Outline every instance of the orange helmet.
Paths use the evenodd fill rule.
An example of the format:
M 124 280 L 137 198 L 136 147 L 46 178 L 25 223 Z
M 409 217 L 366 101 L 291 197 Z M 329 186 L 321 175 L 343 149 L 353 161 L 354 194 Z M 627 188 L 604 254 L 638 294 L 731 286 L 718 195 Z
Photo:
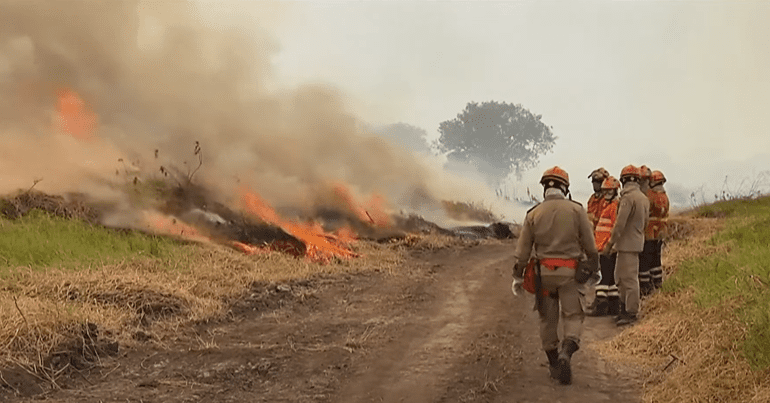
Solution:
M 565 185 L 569 188 L 569 177 L 568 173 L 564 170 L 557 166 L 546 170 L 543 174 L 540 183 L 543 184 L 550 180 L 554 180 Z
M 587 177 L 592 179 L 592 181 L 603 181 L 610 176 L 610 174 L 605 168 L 601 167 L 591 172 L 591 174 Z
M 640 170 L 640 178 L 643 179 L 649 179 L 651 176 L 652 172 L 650 168 L 645 165 L 643 165 L 639 168 Z
M 615 178 L 611 176 L 608 177 L 608 178 L 604 180 L 602 184 L 601 189 L 619 189 L 621 185 L 619 181 Z
M 656 170 L 652 172 L 650 180 L 650 185 L 653 186 L 660 184 L 666 183 L 666 179 L 664 175 L 661 171 Z
M 636 167 L 633 165 L 627 165 L 627 166 L 623 168 L 620 174 L 620 178 L 621 180 L 625 178 L 626 177 L 633 177 L 637 179 L 640 179 L 641 175 L 640 169 Z

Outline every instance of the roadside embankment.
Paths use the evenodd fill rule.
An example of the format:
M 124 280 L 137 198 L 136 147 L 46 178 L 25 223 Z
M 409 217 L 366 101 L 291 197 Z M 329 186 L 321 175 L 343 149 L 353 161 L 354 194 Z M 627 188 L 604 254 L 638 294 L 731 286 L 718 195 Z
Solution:
M 644 402 L 770 402 L 770 285 L 770 213 L 770 196 L 757 199 L 723 201 L 696 209 L 672 218 L 670 236 L 663 251 L 663 261 L 666 277 L 662 291 L 646 299 L 643 308 L 643 320 L 600 347 L 603 354 L 612 359 L 636 365 L 647 373 Z

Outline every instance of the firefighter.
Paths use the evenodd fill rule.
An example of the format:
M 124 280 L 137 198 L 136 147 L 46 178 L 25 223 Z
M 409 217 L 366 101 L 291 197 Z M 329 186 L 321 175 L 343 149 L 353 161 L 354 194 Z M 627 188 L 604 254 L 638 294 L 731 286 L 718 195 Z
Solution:
M 643 250 L 644 240 L 644 233 L 649 217 L 649 202 L 646 196 L 640 191 L 639 182 L 641 178 L 640 169 L 632 165 L 628 165 L 621 170 L 620 181 L 623 186 L 619 203 L 616 221 L 611 233 L 610 239 L 604 250 L 605 254 L 617 251 L 616 269 L 614 275 L 619 290 L 620 306 L 620 313 L 616 319 L 616 324 L 620 326 L 636 322 L 640 304 L 639 281 L 639 253 Z
M 645 240 L 642 252 L 640 253 L 639 260 L 639 287 L 641 296 L 646 296 L 651 294 L 654 289 L 650 273 L 651 267 L 652 257 L 654 254 L 653 243 L 647 236 L 647 232 L 645 229 Z M 645 196 L 647 196 L 649 201 L 649 184 L 652 171 L 647 166 L 643 165 L 640 168 L 640 189 Z
M 579 348 L 584 316 L 583 305 L 584 299 L 578 288 L 588 279 L 582 275 L 598 276 L 598 256 L 591 224 L 584 208 L 579 203 L 567 198 L 570 183 L 568 173 L 557 166 L 545 171 L 540 182 L 544 188 L 544 201 L 528 211 L 522 227 L 515 255 L 516 261 L 513 272 L 514 279 L 513 286 L 515 295 L 523 282 L 524 270 L 532 254 L 536 263 L 536 306 L 539 313 L 541 342 L 549 362 L 550 376 L 565 385 L 572 382 L 571 357 Z M 560 344 L 558 332 L 560 317 L 563 322 L 563 339 Z M 578 268 L 578 262 L 582 256 L 588 257 Z
M 618 189 L 620 189 L 620 182 L 610 175 L 602 184 L 602 190 L 604 194 L 605 206 L 601 213 L 594 233 L 597 251 L 602 251 L 600 258 L 601 281 L 595 288 L 595 303 L 592 311 L 588 312 L 590 316 L 618 315 L 619 311 L 619 298 L 618 289 L 615 283 L 614 275 L 617 253 L 604 253 L 606 245 L 609 241 L 612 229 L 616 221 L 618 204 Z
M 663 273 L 661 259 L 662 243 L 662 239 L 666 232 L 667 228 L 667 220 L 669 213 L 669 200 L 663 185 L 667 180 L 661 171 L 656 170 L 652 172 L 650 180 L 650 188 L 648 191 L 647 196 L 650 203 L 650 213 L 649 222 L 646 228 L 645 235 L 645 249 L 647 249 L 647 243 L 650 242 L 650 252 L 647 263 L 650 268 L 649 272 L 651 279 L 653 290 L 661 287 L 663 279 Z
M 605 168 L 601 167 L 591 172 L 588 178 L 591 178 L 594 192 L 589 199 L 586 208 L 589 219 L 595 229 L 600 215 L 603 209 L 605 201 L 601 187 L 604 180 L 610 176 L 609 172 Z
M 601 187 L 604 180 L 611 175 L 605 168 L 601 167 L 591 172 L 588 177 L 592 182 L 594 192 L 589 198 L 586 208 L 589 220 L 592 224 L 592 228 L 595 230 L 599 217 L 606 202 Z M 594 310 L 598 301 L 595 299 L 596 291 L 589 283 L 582 291 L 586 296 L 586 304 L 590 304 L 585 307 L 586 312 L 590 312 Z

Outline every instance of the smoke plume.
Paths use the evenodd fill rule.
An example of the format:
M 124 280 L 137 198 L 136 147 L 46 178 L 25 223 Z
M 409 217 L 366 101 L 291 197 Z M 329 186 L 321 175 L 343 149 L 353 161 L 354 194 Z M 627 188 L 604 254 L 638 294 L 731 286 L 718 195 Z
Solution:
M 238 188 L 246 184 L 270 202 L 305 210 L 329 201 L 334 185 L 344 183 L 358 196 L 382 194 L 396 207 L 417 208 L 438 198 L 443 187 L 430 170 L 411 155 L 375 137 L 362 135 L 360 122 L 346 109 L 346 97 L 329 87 L 306 86 L 290 91 L 270 90 L 271 58 L 279 45 L 261 25 L 255 12 L 246 13 L 252 21 L 208 16 L 199 3 L 184 2 L 128 1 L 60 1 L 5 0 L 0 18 L 0 133 L 4 140 L 0 152 L 0 193 L 30 186 L 42 178 L 36 189 L 53 192 L 82 192 L 102 199 L 119 200 L 118 185 L 150 177 L 170 175 L 180 181 L 192 179 L 216 191 L 223 202 L 232 204 Z M 80 134 L 61 124 L 62 101 L 93 119 L 79 116 Z M 280 7 L 271 3 L 236 2 L 232 7 Z M 70 92 L 81 99 L 61 100 Z

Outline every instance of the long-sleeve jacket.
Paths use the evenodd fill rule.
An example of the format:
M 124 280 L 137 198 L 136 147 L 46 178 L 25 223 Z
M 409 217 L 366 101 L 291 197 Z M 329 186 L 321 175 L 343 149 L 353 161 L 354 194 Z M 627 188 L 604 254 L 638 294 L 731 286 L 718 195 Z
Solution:
M 606 200 L 601 193 L 595 193 L 591 195 L 588 201 L 586 208 L 588 215 L 589 220 L 592 224 L 593 228 L 595 228 L 599 219 L 599 217 L 604 208 L 606 204 Z
M 615 249 L 620 252 L 642 252 L 645 238 L 644 233 L 649 217 L 649 202 L 645 194 L 642 193 L 637 183 L 633 182 L 627 182 L 622 189 L 618 209 L 617 218 L 611 234 L 610 243 L 614 245 Z
M 667 228 L 667 220 L 669 213 L 669 200 L 662 184 L 661 184 L 649 189 L 647 193 L 647 196 L 650 203 L 649 220 L 645 232 L 645 239 L 650 240 L 654 240 L 661 239 L 665 233 Z
M 547 193 L 544 201 L 528 211 L 522 227 L 515 256 L 517 263 L 518 272 L 514 274 L 521 278 L 524 269 L 533 251 L 535 256 L 540 259 L 549 258 L 574 259 L 579 260 L 585 255 L 591 264 L 595 263 L 598 271 L 598 254 L 596 247 L 591 224 L 588 219 L 585 209 L 578 203 L 567 199 L 560 193 Z
M 612 230 L 616 220 L 619 202 L 616 198 L 607 203 L 602 211 L 595 229 L 596 249 L 601 252 L 606 246 L 610 239 Z

